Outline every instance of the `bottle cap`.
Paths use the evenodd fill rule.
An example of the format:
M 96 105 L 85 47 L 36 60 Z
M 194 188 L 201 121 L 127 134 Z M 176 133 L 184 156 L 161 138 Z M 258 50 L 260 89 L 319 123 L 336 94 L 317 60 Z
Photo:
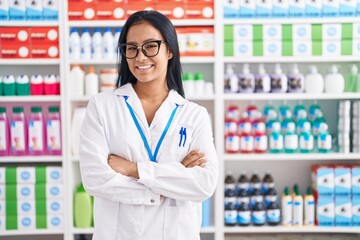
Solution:
M 313 74 L 317 74 L 318 72 L 318 70 L 316 66 L 315 65 L 311 65 L 310 68 L 310 73 Z
M 95 73 L 94 67 L 90 66 L 88 69 L 88 74 L 93 73 Z
M 72 33 L 78 32 L 77 28 L 72 28 L 71 30 L 71 34 Z
M 229 74 L 234 74 L 234 70 L 232 65 L 231 64 L 227 64 L 226 69 L 226 73 Z
M 77 188 L 77 192 L 86 192 L 84 187 L 83 186 L 82 182 Z
M 312 195 L 312 190 L 310 186 L 307 188 L 307 195 Z
M 297 64 L 294 64 L 292 69 L 292 73 L 295 74 L 299 74 L 299 69 Z
M 50 106 L 49 108 L 49 112 L 53 113 L 58 112 L 59 112 L 59 107 L 55 106 Z
M 250 73 L 249 64 L 244 64 L 243 67 L 243 74 L 249 74 Z
M 329 70 L 329 73 L 334 74 L 338 73 L 338 69 L 336 65 L 332 65 Z
M 24 107 L 13 107 L 13 112 L 16 113 L 22 113 L 24 111 L 23 108 Z
M 6 111 L 6 107 L 0 107 L 0 113 L 5 113 Z
M 202 72 L 196 72 L 195 75 L 195 80 L 204 80 L 204 76 Z
M 276 64 L 275 67 L 275 73 L 278 74 L 282 74 L 282 70 L 280 64 Z
M 259 64 L 258 69 L 259 74 L 263 75 L 267 73 L 266 72 L 265 69 L 264 64 Z
M 354 76 L 355 75 L 358 73 L 358 69 L 356 65 L 354 63 L 351 67 L 351 72 Z
M 36 113 L 38 113 L 42 111 L 41 107 L 39 106 L 33 106 L 35 107 L 31 107 L 31 112 Z
M 287 188 L 286 186 L 284 189 L 284 195 L 289 196 L 290 195 L 289 190 L 288 186 Z

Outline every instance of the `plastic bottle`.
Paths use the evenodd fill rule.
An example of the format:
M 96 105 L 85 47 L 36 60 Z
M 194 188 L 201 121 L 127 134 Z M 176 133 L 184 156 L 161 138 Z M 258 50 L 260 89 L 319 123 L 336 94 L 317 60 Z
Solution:
M 72 68 L 70 72 L 70 81 L 72 85 L 72 96 L 75 97 L 80 97 L 84 96 L 84 71 L 79 67 L 81 66 L 77 64 L 73 64 L 75 65 L 72 65 Z
M 250 119 L 249 118 L 249 114 L 247 112 L 243 112 L 241 115 L 241 117 L 238 122 L 238 134 L 241 134 L 245 132 L 251 132 L 252 127 L 252 123 Z
M 249 128 L 248 126 L 250 125 L 245 125 L 245 128 L 244 128 L 239 136 L 240 140 L 240 152 L 243 153 L 252 153 L 254 150 L 254 137 L 252 133 L 251 132 L 251 124 Z
M 287 126 L 287 130 L 284 137 L 284 149 L 285 153 L 293 153 L 297 152 L 298 146 L 298 136 L 295 132 L 295 123 L 293 122 L 289 122 Z
M 309 109 L 309 119 L 311 122 L 315 122 L 314 121 L 319 115 L 318 116 L 319 112 L 322 116 L 322 111 L 320 105 L 319 105 L 316 103 L 315 103 L 311 105 Z
M 332 137 L 329 133 L 328 130 L 328 126 L 325 122 L 321 122 L 319 128 L 319 135 L 317 139 L 317 148 L 318 152 L 323 153 L 327 153 L 331 151 L 332 147 Z
M 27 130 L 26 126 L 27 126 L 23 107 L 13 107 L 13 113 L 11 117 L 10 124 L 11 149 L 11 155 L 19 156 L 23 156 L 27 154 L 26 148 L 27 144 Z
M 259 189 L 260 191 L 261 187 L 261 180 L 260 178 L 257 170 L 254 170 L 252 176 L 251 174 L 250 183 L 249 189 L 250 193 L 255 189 Z
M 320 125 L 321 123 L 325 123 L 326 122 L 324 117 L 323 116 L 322 112 L 318 111 L 317 110 L 316 117 L 313 122 L 313 125 L 312 132 L 314 136 L 314 138 L 316 141 L 320 132 Z
M 263 194 L 267 195 L 269 190 L 270 189 L 274 189 L 275 186 L 273 177 L 272 176 L 270 170 L 267 170 L 266 173 L 263 178 L 262 183 L 262 190 Z
M 299 149 L 301 153 L 309 153 L 313 151 L 314 145 L 314 138 L 311 132 L 311 126 L 310 122 L 304 122 L 303 128 L 303 132 L 300 134 L 299 139 Z
M 195 96 L 195 82 L 193 73 L 189 72 L 185 72 L 183 75 L 183 77 L 184 91 L 187 97 L 191 97 Z
M 76 192 L 74 198 L 74 223 L 75 227 L 80 228 L 90 228 L 92 223 L 93 211 L 91 202 L 91 198 L 85 190 L 82 184 L 81 184 L 77 187 Z
M 44 85 L 43 78 L 40 74 L 36 74 L 36 75 L 31 76 L 30 81 L 30 91 L 31 95 L 43 95 L 44 93 Z
M 275 111 L 271 111 L 273 112 L 269 112 L 268 116 L 268 120 L 266 124 L 266 130 L 268 135 L 270 135 L 273 131 L 274 125 L 276 124 L 280 124 L 280 122 L 277 117 L 277 112 Z
M 307 118 L 307 113 L 305 111 L 301 111 L 298 113 L 296 125 L 297 125 L 297 134 L 301 134 L 304 130 L 304 125 L 305 123 L 309 123 L 310 125 L 310 122 Z
M 254 152 L 257 153 L 263 153 L 267 152 L 268 142 L 268 138 L 265 132 L 266 132 L 266 127 L 264 122 L 262 118 L 262 116 L 260 112 L 258 112 L 258 116 L 253 122 L 253 127 L 254 147 Z
M 59 94 L 58 89 L 58 83 L 57 78 L 55 74 L 49 74 L 45 76 L 44 81 L 44 91 L 45 95 L 54 95 Z
M 296 105 L 294 109 L 294 113 L 293 116 L 295 121 L 296 121 L 300 118 L 307 118 L 307 114 L 306 107 L 304 105 L 300 104 L 299 104 L 297 105 Z
M 269 151 L 272 153 L 280 153 L 283 151 L 284 145 L 284 140 L 283 136 L 281 132 L 280 126 L 281 125 L 277 122 L 273 124 L 273 127 L 272 132 L 269 136 Z
M 261 198 L 259 197 L 260 198 L 256 199 L 255 203 L 252 209 L 252 223 L 256 226 L 261 226 L 265 224 L 266 222 L 266 215 L 265 206 L 262 200 L 262 196 Z
M 338 74 L 338 69 L 335 64 L 330 67 L 329 72 L 326 76 L 325 79 L 325 92 L 328 93 L 341 93 L 344 91 L 344 87 L 345 83 L 344 78 L 339 72 Z
M 95 28 L 94 31 L 91 41 L 92 45 L 92 58 L 95 59 L 102 59 L 102 36 L 101 32 L 99 28 Z
M 9 125 L 8 118 L 6 112 L 6 108 L 4 107 L 0 107 L 0 156 L 5 156 L 9 155 L 10 144 L 9 139 Z
M 247 189 L 242 188 L 237 190 L 237 206 L 240 206 L 242 202 L 243 203 L 248 203 L 249 205 L 250 201 L 250 197 L 249 194 L 248 189 Z
M 246 226 L 250 225 L 251 221 L 251 210 L 248 202 L 241 202 L 237 209 L 238 210 L 237 221 L 238 225 L 241 226 Z
M 268 122 L 271 118 L 272 117 L 276 115 L 277 115 L 276 111 L 274 106 L 270 105 L 266 105 L 263 110 L 263 113 L 265 121 Z M 270 113 L 273 112 L 275 113 Z
M 102 54 L 104 59 L 114 59 L 115 57 L 114 51 L 115 53 L 114 46 L 114 37 L 110 28 L 106 28 L 104 33 L 103 36 L 102 44 L 103 54 Z
M 195 75 L 195 79 L 194 83 L 195 89 L 196 94 L 200 96 L 204 95 L 205 91 L 205 83 L 204 76 L 202 72 L 196 72 Z
M 298 64 L 294 64 L 292 68 L 292 70 L 290 74 L 288 74 L 288 92 L 293 93 L 299 93 L 304 92 L 304 75 L 300 73 L 299 69 L 297 65 Z
M 239 74 L 238 78 L 239 80 L 239 92 L 244 93 L 249 93 L 254 92 L 255 88 L 255 81 L 254 76 L 251 72 L 250 74 L 249 64 L 245 64 L 243 65 L 242 74 Z
M 44 121 L 42 113 L 42 108 L 40 107 L 31 107 L 31 111 L 28 122 L 28 154 L 31 155 L 44 155 L 45 153 L 45 130 Z
M 30 81 L 28 76 L 26 75 L 19 75 L 16 79 L 16 95 L 21 96 L 26 96 L 30 95 Z
M 240 112 L 238 106 L 236 105 L 230 105 L 227 109 L 225 118 L 230 119 L 236 121 L 238 121 L 240 116 Z
M 90 68 L 89 66 L 88 72 L 85 77 L 85 95 L 87 96 L 91 96 L 97 94 L 99 91 L 99 80 L 98 76 L 95 72 L 94 68 L 91 66 Z
M 266 73 L 265 68 L 263 64 L 259 64 L 258 67 L 258 74 L 255 74 L 254 78 L 255 80 L 255 92 L 260 93 L 266 93 L 270 92 L 271 88 L 271 80 L 269 74 Z
M 281 222 L 281 216 L 280 207 L 278 201 L 274 199 L 276 198 L 272 198 L 268 201 L 270 201 L 267 206 L 266 209 L 266 221 L 268 225 L 272 226 L 276 226 L 280 224 Z
M 238 213 L 234 203 L 230 202 L 225 204 L 225 211 L 224 222 L 226 226 L 235 226 L 237 223 L 237 218 Z
M 315 222 L 315 201 L 314 197 L 312 193 L 311 187 L 307 187 L 307 192 L 304 198 L 304 225 L 310 226 L 314 226 Z
M 92 50 L 91 49 L 91 43 L 92 39 L 88 28 L 84 28 L 80 38 L 81 53 L 80 57 L 81 59 L 85 59 L 87 60 L 91 59 Z
M 61 149 L 62 151 L 61 142 L 61 124 L 60 120 L 59 107 L 55 106 L 50 106 L 46 124 L 46 132 L 47 140 L 46 138 L 47 148 L 47 153 L 50 155 L 61 155 Z
M 225 217 L 224 222 L 225 220 L 225 225 L 231 226 L 236 225 L 237 221 L 236 199 L 236 191 L 235 193 L 236 188 L 235 184 L 235 180 L 231 171 L 228 171 L 225 178 L 225 194 L 224 198 L 225 210 Z
M 250 206 L 253 207 L 255 206 L 256 202 L 260 201 L 263 202 L 264 200 L 263 195 L 260 188 L 254 188 L 251 190 L 250 197 Z
M 78 60 L 80 59 L 81 51 L 81 47 L 80 36 L 78 30 L 75 28 L 71 29 L 71 30 L 69 42 L 69 48 L 70 46 L 69 52 L 69 56 L 71 60 Z
M 225 135 L 225 149 L 226 153 L 239 153 L 240 149 L 240 136 L 236 133 L 229 133 Z
M 16 94 L 16 88 L 15 79 L 13 75 L 6 75 L 3 80 L 3 95 L 6 96 L 15 96 Z
M 303 198 L 297 185 L 294 185 L 294 190 L 293 209 L 293 225 L 298 226 L 302 226 L 303 224 Z
M 315 94 L 319 94 L 324 92 L 324 79 L 322 75 L 318 73 L 318 69 L 313 65 L 310 66 L 310 71 L 305 77 L 305 92 L 308 93 Z
M 284 74 L 283 73 L 280 64 L 277 63 L 275 66 L 275 73 L 270 75 L 271 81 L 271 92 L 278 93 L 284 93 L 287 91 L 288 87 L 288 80 L 286 75 Z
M 246 174 L 246 172 L 247 171 L 243 170 L 240 175 L 237 182 L 237 187 L 236 185 L 237 191 L 243 190 L 241 189 L 248 191 L 249 189 L 249 180 Z
M 239 91 L 239 87 L 238 78 L 234 71 L 233 66 L 234 65 L 228 64 L 226 66 L 226 72 L 224 78 L 224 87 L 225 93 L 236 93 Z
M 293 200 L 291 195 L 290 194 L 288 187 L 285 187 L 282 196 L 281 204 L 281 208 L 282 218 L 281 216 L 282 221 L 282 225 L 287 226 L 288 226 L 292 225 L 292 221 L 293 217 L 292 218 L 293 212 Z

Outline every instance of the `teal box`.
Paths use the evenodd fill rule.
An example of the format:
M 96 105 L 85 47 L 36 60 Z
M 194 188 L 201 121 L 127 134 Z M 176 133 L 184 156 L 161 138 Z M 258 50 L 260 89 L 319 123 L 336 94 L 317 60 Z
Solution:
M 292 1 L 289 3 L 288 10 L 288 16 L 292 18 L 294 17 L 297 18 L 299 17 L 300 18 L 305 16 L 305 0 L 302 0 L 298 1 Z
M 360 197 L 358 196 L 353 196 L 352 199 L 352 226 L 356 227 L 360 227 Z
M 349 227 L 352 226 L 352 206 L 351 197 L 349 196 L 343 197 L 345 196 L 336 196 L 335 199 L 335 226 Z
M 322 13 L 322 0 L 314 0 L 312 1 L 308 1 L 306 2 L 305 11 L 305 15 L 308 17 L 321 17 Z
M 319 196 L 317 203 L 316 219 L 319 226 L 334 226 L 335 224 L 335 202 L 333 197 L 325 197 Z
M 350 1 L 344 2 L 346 1 L 340 1 L 339 11 L 339 15 L 341 16 L 348 17 L 354 16 L 356 15 L 356 11 L 357 3 L 360 1 Z

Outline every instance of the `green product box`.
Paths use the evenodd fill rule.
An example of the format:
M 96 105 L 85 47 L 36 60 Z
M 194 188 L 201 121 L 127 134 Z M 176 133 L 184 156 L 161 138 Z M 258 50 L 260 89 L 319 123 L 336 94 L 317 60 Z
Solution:
M 26 96 L 30 95 L 30 83 L 16 83 L 16 95 L 21 96 Z
M 224 40 L 227 41 L 233 41 L 234 39 L 234 29 L 233 25 L 224 25 Z
M 263 56 L 264 49 L 263 42 L 262 40 L 258 41 L 253 41 L 253 56 Z
M 35 182 L 38 183 L 45 183 L 46 181 L 46 167 L 44 166 L 36 166 L 35 171 L 35 180 L 36 178 Z
M 38 215 L 37 213 L 36 218 L 36 228 L 39 229 L 46 229 L 47 227 L 47 215 Z
M 322 56 L 322 41 L 313 40 L 312 43 L 312 56 Z
M 292 24 L 282 24 L 282 39 L 283 41 L 292 40 Z
M 234 42 L 232 41 L 225 41 L 224 44 L 224 55 L 225 57 L 229 57 L 234 56 Z
M 253 27 L 253 40 L 261 40 L 262 42 L 263 38 L 263 25 L 261 24 L 254 24 Z
M 6 184 L 5 187 L 5 195 L 6 201 L 9 200 L 16 200 L 17 198 L 17 185 L 15 184 Z
M 39 200 L 46 199 L 46 184 L 44 183 L 36 183 L 35 186 L 35 197 L 36 201 Z
M 341 34 L 342 35 L 341 38 L 342 40 L 347 39 L 352 39 L 353 37 L 353 24 L 351 23 L 342 23 Z
M 13 166 L 9 167 L 6 167 L 5 170 L 5 183 L 8 184 L 16 183 L 17 181 L 17 168 Z
M 18 229 L 18 219 L 17 215 L 12 215 L 14 216 L 6 216 L 5 218 L 6 226 L 6 230 L 14 230 Z
M 342 39 L 341 42 L 341 55 L 344 56 L 351 56 L 353 51 L 353 47 L 352 40 L 350 39 Z
M 310 25 L 313 27 L 311 27 L 312 31 L 311 29 L 312 38 L 313 42 L 315 40 L 320 40 L 321 42 L 322 38 L 322 24 L 314 24 Z
M 6 213 L 6 216 L 13 216 L 18 215 L 17 207 L 17 203 L 16 199 L 14 200 L 6 200 L 5 205 L 6 205 L 5 209 Z
M 46 201 L 45 199 L 43 200 L 39 200 L 37 199 L 35 203 L 36 215 L 47 215 L 46 205 Z
M 291 40 L 283 40 L 282 43 L 282 56 L 293 56 L 293 41 Z

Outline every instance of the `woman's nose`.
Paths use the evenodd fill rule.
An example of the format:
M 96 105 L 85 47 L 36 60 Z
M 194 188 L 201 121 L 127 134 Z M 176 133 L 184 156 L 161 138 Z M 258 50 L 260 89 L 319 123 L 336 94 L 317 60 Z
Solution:
M 136 59 L 137 60 L 141 61 L 147 59 L 147 57 L 144 53 L 141 47 L 138 48 L 138 53 Z

